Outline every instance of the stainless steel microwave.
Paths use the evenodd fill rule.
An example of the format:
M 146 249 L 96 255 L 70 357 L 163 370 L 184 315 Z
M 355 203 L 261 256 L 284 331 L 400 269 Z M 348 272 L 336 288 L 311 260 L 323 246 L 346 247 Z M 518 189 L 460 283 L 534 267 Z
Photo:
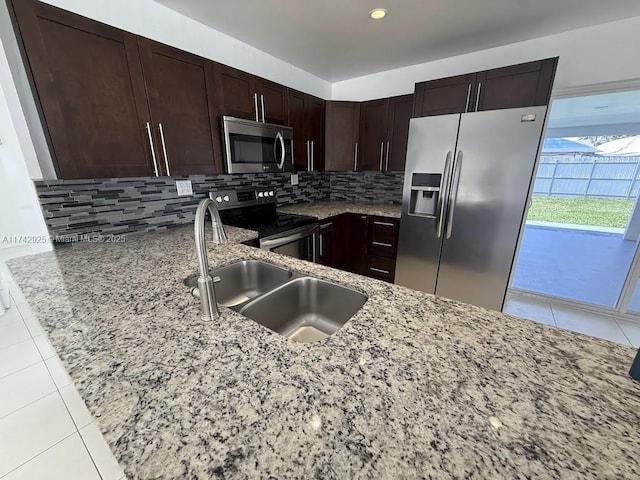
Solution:
M 222 116 L 222 124 L 225 158 L 228 173 L 284 172 L 294 171 L 293 158 L 293 129 L 289 127 L 226 116 Z

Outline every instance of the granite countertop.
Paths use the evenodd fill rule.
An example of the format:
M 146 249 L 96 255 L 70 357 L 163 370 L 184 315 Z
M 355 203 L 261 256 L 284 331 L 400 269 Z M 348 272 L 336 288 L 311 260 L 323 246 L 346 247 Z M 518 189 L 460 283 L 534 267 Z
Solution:
M 301 203 L 279 207 L 278 210 L 282 212 L 304 215 L 315 216 L 320 220 L 347 212 L 359 214 L 381 216 L 395 218 L 401 218 L 401 205 L 395 204 L 372 203 L 366 202 L 330 201 L 319 201 L 321 202 Z
M 122 243 L 84 244 L 10 261 L 8 265 L 128 477 L 140 479 L 213 478 L 381 478 L 575 478 L 640 478 L 640 386 L 627 375 L 634 349 L 569 332 L 238 244 L 255 236 L 250 232 L 228 229 L 232 243 L 207 248 L 212 267 L 245 258 L 257 258 L 355 288 L 369 296 L 364 306 L 341 330 L 321 342 L 304 344 L 291 341 L 224 307 L 218 320 L 200 322 L 198 305 L 181 281 L 198 269 L 191 226 L 129 237 Z

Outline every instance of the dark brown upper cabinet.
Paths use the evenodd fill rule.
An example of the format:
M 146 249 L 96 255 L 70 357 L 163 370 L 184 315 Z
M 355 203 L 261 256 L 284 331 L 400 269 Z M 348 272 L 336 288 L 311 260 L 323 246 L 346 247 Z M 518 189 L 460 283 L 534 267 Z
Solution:
M 417 117 L 461 113 L 468 111 L 470 104 L 473 108 L 472 100 L 474 99 L 476 73 L 417 83 L 415 87 L 414 102 L 414 112 L 413 116 Z
M 548 105 L 558 60 L 558 56 L 546 59 L 474 73 L 418 83 L 415 90 L 414 117 L 472 112 L 477 111 Z
M 405 168 L 409 126 L 409 121 L 412 116 L 414 100 L 414 95 L 410 94 L 390 98 L 388 112 L 388 132 L 389 152 L 387 156 L 386 171 L 404 171 Z
M 139 37 L 138 41 L 150 109 L 154 135 L 159 146 L 160 155 L 158 161 L 164 175 L 212 174 L 223 170 L 221 164 L 215 165 L 212 159 L 221 160 L 220 151 L 216 151 L 219 145 L 216 124 L 213 85 L 213 66 L 211 62 L 202 58 L 150 40 Z
M 216 155 L 211 66 L 204 59 L 155 43 L 81 16 L 32 0 L 14 1 L 15 13 L 52 152 L 60 178 L 69 179 L 210 173 L 220 171 L 220 155 Z
M 157 145 L 149 139 L 149 132 L 152 128 L 146 97 L 144 80 L 135 36 L 114 28 L 36 1 L 23 0 L 14 2 L 15 13 L 31 73 L 45 127 L 59 177 L 67 179 L 144 176 L 154 174 L 153 154 L 158 159 Z
M 261 122 L 281 124 L 288 124 L 288 95 L 287 88 L 281 85 L 222 64 L 217 64 L 215 78 L 219 110 L 222 115 L 227 115 Z
M 288 89 L 282 85 L 257 77 L 256 76 L 255 86 L 259 107 L 260 121 L 282 125 L 288 124 Z
M 413 95 L 398 96 L 365 102 L 361 103 L 360 124 L 360 140 L 362 160 L 358 166 L 358 170 L 397 171 L 404 170 L 408 137 L 409 121 L 411 117 L 413 106 Z
M 359 144 L 360 102 L 326 101 L 325 137 L 325 170 L 330 171 L 354 171 L 358 170 L 359 150 Z
M 297 171 L 324 171 L 324 126 L 325 100 L 294 90 L 289 89 L 289 124 L 293 129 L 294 164 Z
M 551 91 L 557 65 L 558 57 L 548 59 L 504 67 L 477 73 L 476 111 L 547 105 L 550 99 Z
M 259 116 L 258 98 L 255 89 L 255 76 L 222 64 L 215 64 L 215 74 L 216 96 L 218 101 L 219 111 L 221 115 L 225 115 L 259 121 Z
M 382 99 L 363 102 L 360 108 L 360 122 L 359 139 L 361 160 L 358 166 L 358 170 L 374 170 L 383 171 L 385 166 L 387 142 L 387 125 L 388 99 Z

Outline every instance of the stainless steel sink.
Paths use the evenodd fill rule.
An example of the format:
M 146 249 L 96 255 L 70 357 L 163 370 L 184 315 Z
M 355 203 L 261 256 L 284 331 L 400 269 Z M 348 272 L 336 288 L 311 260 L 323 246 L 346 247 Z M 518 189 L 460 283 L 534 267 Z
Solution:
M 285 284 L 248 303 L 240 310 L 241 314 L 290 339 L 300 342 L 311 342 L 321 340 L 331 335 L 341 328 L 366 302 L 367 297 L 357 291 L 315 278 L 307 277 L 296 278 Z
M 236 308 L 253 299 L 287 282 L 292 276 L 292 271 L 269 263 L 253 260 L 244 260 L 220 268 L 210 269 L 210 274 L 213 278 L 217 303 L 227 307 Z M 190 287 L 195 287 L 197 283 L 197 277 L 188 279 L 184 282 Z

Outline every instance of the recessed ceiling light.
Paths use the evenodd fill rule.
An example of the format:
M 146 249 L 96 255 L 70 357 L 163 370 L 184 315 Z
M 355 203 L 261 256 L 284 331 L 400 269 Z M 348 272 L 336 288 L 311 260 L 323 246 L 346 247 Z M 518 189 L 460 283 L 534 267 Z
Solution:
M 369 13 L 369 15 L 372 19 L 377 20 L 381 19 L 385 17 L 387 13 L 387 9 L 377 8 L 372 10 Z

